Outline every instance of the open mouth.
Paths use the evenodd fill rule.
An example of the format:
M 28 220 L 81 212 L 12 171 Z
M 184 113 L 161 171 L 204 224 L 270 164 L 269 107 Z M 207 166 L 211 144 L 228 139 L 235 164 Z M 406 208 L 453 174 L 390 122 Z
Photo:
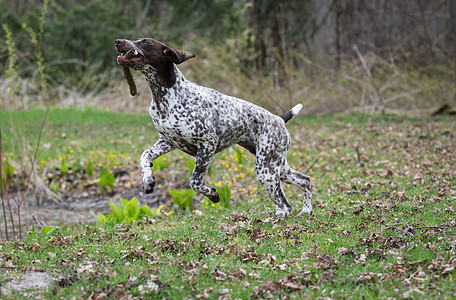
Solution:
M 142 58 L 138 51 L 134 49 L 131 49 L 126 52 L 121 52 L 121 56 L 120 54 L 117 58 L 119 64 L 124 63 L 128 63 L 140 61 Z

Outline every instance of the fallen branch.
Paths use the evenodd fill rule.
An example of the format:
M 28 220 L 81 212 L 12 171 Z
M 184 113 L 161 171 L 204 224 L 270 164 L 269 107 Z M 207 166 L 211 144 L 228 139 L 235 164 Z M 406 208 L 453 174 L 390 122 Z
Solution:
M 415 230 L 420 229 L 445 229 L 449 228 L 456 227 L 456 226 L 452 225 L 437 225 L 423 226 L 413 227 L 408 224 L 408 223 L 399 223 L 395 224 L 386 224 L 387 227 L 391 227 L 406 226 L 411 229 Z
M 357 156 L 358 162 L 356 166 L 356 167 L 360 167 L 364 166 L 364 162 L 362 161 L 360 156 L 359 149 L 356 147 L 355 149 L 357 153 Z
M 357 55 L 360 60 L 365 71 L 368 77 L 371 78 L 372 76 L 371 72 L 366 62 L 366 61 L 360 51 L 357 45 L 355 45 L 357 44 L 353 45 L 353 49 L 354 49 Z
M 310 166 L 303 171 L 303 173 L 307 173 L 315 164 L 318 160 L 318 158 L 314 159 L 314 160 L 310 165 Z
M 385 225 L 389 228 L 393 228 L 399 231 L 402 231 L 403 234 L 407 234 L 409 233 L 413 235 L 414 235 L 414 231 L 418 230 L 427 229 L 435 229 L 439 231 L 445 235 L 453 235 L 456 233 L 449 233 L 445 231 L 449 228 L 455 228 L 456 226 L 452 225 L 441 225 L 421 226 L 415 226 L 417 227 L 412 226 L 406 222 L 406 223 L 389 224 Z M 400 227 L 398 226 L 405 227 L 402 229 L 397 227 Z

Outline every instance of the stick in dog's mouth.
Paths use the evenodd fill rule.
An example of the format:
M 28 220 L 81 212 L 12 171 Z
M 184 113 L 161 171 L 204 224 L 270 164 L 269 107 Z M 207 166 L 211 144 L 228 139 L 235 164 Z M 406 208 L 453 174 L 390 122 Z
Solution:
M 134 80 L 130 71 L 129 67 L 123 66 L 123 72 L 129 86 L 130 92 L 131 95 L 134 96 L 137 94 L 137 89 Z M 134 57 L 139 54 L 138 53 L 136 50 L 130 49 L 127 53 L 126 52 L 124 56 L 129 59 Z

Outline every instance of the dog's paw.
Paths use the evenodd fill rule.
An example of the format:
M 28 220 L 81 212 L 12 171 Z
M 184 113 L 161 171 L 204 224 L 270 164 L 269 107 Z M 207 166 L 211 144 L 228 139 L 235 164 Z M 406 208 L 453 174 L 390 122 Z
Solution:
M 151 177 L 143 177 L 143 189 L 146 194 L 149 194 L 153 192 L 155 184 L 155 179 L 152 175 Z
M 218 203 L 220 201 L 220 197 L 217 191 L 213 188 L 212 189 L 213 194 L 207 197 L 214 203 Z
M 298 216 L 309 215 L 311 214 L 312 210 L 313 209 L 303 209 L 302 211 L 298 213 Z
M 288 213 L 276 212 L 275 217 L 281 219 L 283 219 L 287 217 L 288 215 Z
M 283 208 L 281 209 L 277 207 L 276 208 L 276 215 L 274 215 L 278 218 L 285 218 L 290 214 L 291 210 L 286 209 L 288 208 Z

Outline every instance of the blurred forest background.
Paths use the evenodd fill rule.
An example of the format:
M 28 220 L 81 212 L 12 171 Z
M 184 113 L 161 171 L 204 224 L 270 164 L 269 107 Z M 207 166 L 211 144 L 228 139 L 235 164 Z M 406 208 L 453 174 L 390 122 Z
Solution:
M 150 95 L 140 74 L 134 74 L 141 94 L 135 98 L 131 98 L 120 67 L 116 65 L 115 38 L 153 37 L 177 48 L 193 51 L 197 57 L 181 66 L 186 77 L 196 82 L 265 106 L 275 112 L 282 112 L 298 101 L 305 104 L 307 114 L 359 111 L 422 112 L 444 104 L 454 106 L 456 87 L 456 0 L 301 0 L 297 1 L 253 0 L 185 0 L 158 1 L 154 0 L 109 1 L 99 0 L 0 0 L 0 21 L 1 27 L 0 52 L 0 109 L 17 109 L 51 105 L 80 106 L 88 105 L 116 110 L 145 110 L 150 100 Z

